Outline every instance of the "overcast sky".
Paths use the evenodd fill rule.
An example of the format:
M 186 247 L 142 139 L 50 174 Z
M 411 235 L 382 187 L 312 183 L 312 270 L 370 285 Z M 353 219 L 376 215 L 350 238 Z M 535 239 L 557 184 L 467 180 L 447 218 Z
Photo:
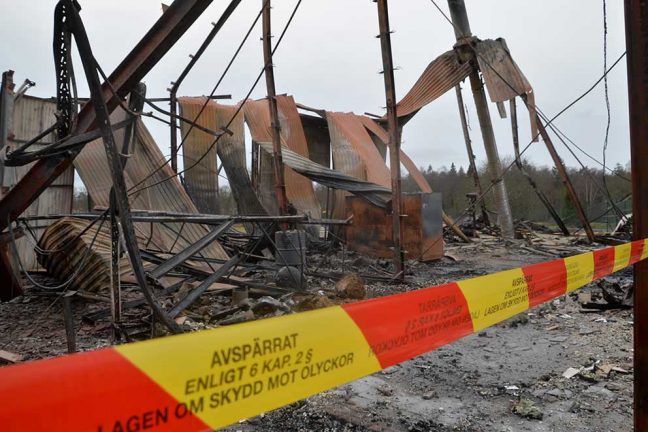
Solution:
M 369 0 L 304 0 L 275 57 L 277 92 L 293 94 L 296 100 L 310 106 L 336 111 L 383 113 L 385 104 L 379 41 L 376 4 Z M 593 84 L 603 72 L 603 23 L 602 0 L 466 0 L 473 33 L 482 39 L 504 37 L 514 58 L 533 86 L 537 104 L 547 115 L 552 116 Z M 14 69 L 17 85 L 27 77 L 38 84 L 29 94 L 47 97 L 55 95 L 52 43 L 53 11 L 55 2 L 51 0 L 31 0 L 27 3 L 6 0 L 0 19 L 0 70 Z M 394 63 L 400 68 L 395 74 L 398 99 L 404 95 L 432 59 L 452 47 L 454 40 L 452 28 L 429 0 L 393 0 L 389 3 Z M 111 72 L 161 14 L 160 0 L 81 1 L 83 18 L 96 57 L 106 72 Z M 419 113 L 404 129 L 403 148 L 419 166 L 468 166 L 454 91 L 450 92 Z M 180 95 L 208 94 L 261 6 L 262 0 L 244 0 L 182 86 Z M 150 97 L 166 97 L 170 81 L 175 80 L 229 1 L 215 0 L 203 15 L 145 79 Z M 602 85 L 556 122 L 577 144 L 601 160 L 606 118 L 604 94 Z M 612 113 L 608 165 L 629 161 L 629 143 L 625 59 L 610 74 L 609 88 Z M 260 22 L 218 93 L 232 95 L 234 102 L 242 99 L 263 65 Z M 608 64 L 612 64 L 625 50 L 623 3 L 616 1 L 608 5 Z M 509 119 L 499 119 L 495 105 L 490 106 L 501 156 L 512 154 Z M 273 0 L 273 31 L 276 40 L 295 4 L 295 0 Z M 485 157 L 470 93 L 465 92 L 476 156 L 483 163 Z M 147 122 L 164 153 L 169 154 L 168 129 L 163 125 Z M 525 155 L 535 163 L 549 165 L 550 159 L 542 143 L 536 143 Z M 527 117 L 521 117 L 521 141 L 524 146 L 530 139 Z M 556 139 L 559 152 L 570 166 L 576 166 L 576 161 Z M 263 79 L 252 95 L 257 99 L 266 95 Z M 76 60 L 78 81 L 83 82 L 80 63 Z M 594 162 L 579 154 L 586 165 L 597 166 Z M 87 88 L 81 82 L 80 93 L 87 96 Z M 441 7 L 447 11 L 445 0 L 438 0 Z

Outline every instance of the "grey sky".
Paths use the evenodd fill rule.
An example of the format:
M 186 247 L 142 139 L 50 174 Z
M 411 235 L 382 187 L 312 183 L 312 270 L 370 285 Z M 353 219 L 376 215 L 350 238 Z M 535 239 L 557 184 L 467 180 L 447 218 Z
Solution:
M 277 91 L 294 95 L 296 100 L 310 106 L 338 111 L 383 113 L 384 97 L 379 40 L 375 38 L 378 31 L 376 5 L 368 0 L 304 0 L 275 58 Z M 589 87 L 603 72 L 602 0 L 466 0 L 473 33 L 482 38 L 504 37 L 516 61 L 534 87 L 538 106 L 549 116 L 554 114 Z M 28 4 L 4 0 L 5 6 L 0 17 L 0 70 L 14 69 L 17 84 L 27 77 L 38 83 L 29 93 L 40 97 L 55 95 L 54 71 L 51 50 L 54 0 L 30 0 Z M 391 0 L 390 7 L 394 63 L 401 68 L 396 72 L 397 96 L 402 97 L 432 59 L 452 46 L 454 41 L 453 30 L 429 0 Z M 106 72 L 110 72 L 162 13 L 159 0 L 80 1 L 84 20 L 96 57 Z M 421 111 L 405 128 L 403 147 L 419 166 L 468 165 L 460 127 L 454 91 L 449 93 Z M 244 1 L 180 89 L 183 96 L 208 94 L 262 4 L 262 0 Z M 173 49 L 145 79 L 150 97 L 166 97 L 166 89 L 182 69 L 229 1 L 216 0 Z M 577 144 L 601 160 L 606 116 L 602 85 L 560 119 L 557 123 Z M 626 163 L 629 159 L 626 71 L 624 59 L 610 75 L 610 95 L 612 111 L 608 164 Z M 243 97 L 263 64 L 259 24 L 218 93 L 231 94 L 236 102 Z M 608 3 L 609 43 L 609 65 L 625 50 L 623 12 L 623 2 Z M 490 106 L 501 156 L 512 154 L 509 120 L 499 119 L 495 106 Z M 273 0 L 273 31 L 276 40 L 296 0 Z M 476 155 L 482 163 L 485 159 L 470 93 L 465 92 Z M 168 129 L 160 124 L 147 122 L 164 153 L 168 153 Z M 538 164 L 550 164 L 550 159 L 542 143 L 536 143 L 525 155 Z M 527 117 L 521 117 L 521 141 L 524 146 L 530 139 Z M 577 163 L 557 141 L 559 152 L 570 166 Z M 263 79 L 252 96 L 258 98 L 266 95 Z M 596 166 L 594 162 L 579 154 L 587 165 Z M 447 11 L 445 0 L 438 0 L 441 7 Z M 81 74 L 80 62 L 76 61 L 77 75 Z M 80 93 L 87 94 L 86 86 L 80 85 Z

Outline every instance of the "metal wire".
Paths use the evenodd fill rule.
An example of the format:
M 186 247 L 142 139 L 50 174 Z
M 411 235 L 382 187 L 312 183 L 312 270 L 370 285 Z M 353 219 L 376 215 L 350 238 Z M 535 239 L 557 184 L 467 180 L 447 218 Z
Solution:
M 132 191 L 137 185 L 134 185 L 129 191 L 129 195 L 139 192 L 170 180 L 176 176 L 186 172 L 197 166 L 207 155 L 212 148 L 216 145 L 220 138 L 220 136 L 212 141 L 212 143 L 201 157 L 195 162 L 172 176 L 169 176 L 159 181 L 136 190 Z M 243 100 L 240 104 L 230 120 L 225 127 L 226 130 L 232 123 L 236 117 L 243 108 L 245 104 L 248 100 L 269 64 L 265 63 L 261 71 Z M 302 0 L 298 0 L 275 46 L 272 51 L 272 55 L 274 55 L 285 35 L 298 9 L 302 2 Z M 150 177 L 150 175 L 137 184 L 138 185 Z
M 78 275 L 84 267 L 100 231 L 106 219 L 102 217 L 101 222 L 94 235 L 90 244 L 86 250 L 77 268 L 67 281 L 59 285 L 53 286 L 45 286 L 35 281 L 31 276 L 25 267 L 19 255 L 15 236 L 12 224 L 8 217 L 8 230 L 10 234 L 12 250 L 15 256 L 21 271 L 33 285 L 44 290 L 53 290 L 66 289 Z

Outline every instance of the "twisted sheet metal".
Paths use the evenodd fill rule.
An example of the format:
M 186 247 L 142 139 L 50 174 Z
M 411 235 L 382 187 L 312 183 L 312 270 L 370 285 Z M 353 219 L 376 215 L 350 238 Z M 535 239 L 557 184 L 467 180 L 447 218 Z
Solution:
M 145 188 L 129 198 L 132 210 L 153 210 L 186 213 L 198 213 L 198 210 L 180 183 L 144 124 L 139 118 L 136 122 L 135 132 L 131 146 L 131 153 L 124 172 L 124 176 L 128 189 L 162 166 L 159 170 L 137 188 Z M 77 157 L 74 163 L 94 203 L 101 207 L 109 207 L 109 195 L 112 181 L 106 161 L 106 154 L 100 139 L 87 144 Z M 208 231 L 208 227 L 202 225 L 177 223 L 166 226 L 138 223 L 134 225 L 141 239 L 140 246 L 145 247 L 150 244 L 161 250 L 178 252 L 203 237 Z M 227 254 L 218 242 L 214 242 L 201 252 L 208 258 L 227 259 Z M 119 107 L 110 118 L 113 123 L 126 119 L 126 113 Z M 181 233 L 180 239 L 174 231 Z M 117 136 L 116 142 L 120 143 Z
M 495 40 L 490 39 L 477 42 L 474 47 L 477 54 L 477 58 L 491 101 L 496 103 L 508 101 L 518 96 L 526 95 L 529 108 L 532 136 L 537 138 L 538 132 L 533 89 L 529 82 L 513 59 L 504 39 L 499 38 Z
M 284 147 L 282 150 L 282 155 L 285 165 L 314 181 L 324 186 L 351 192 L 352 194 L 360 196 L 379 207 L 385 207 L 391 198 L 391 193 L 390 189 L 380 185 L 361 180 L 356 177 L 326 167 L 318 164 Z M 259 146 L 266 154 L 271 154 L 273 150 L 271 142 L 258 142 Z
M 360 119 L 352 113 L 327 112 L 326 117 L 328 122 L 334 166 L 336 170 L 363 180 L 378 184 L 390 190 L 391 181 L 390 173 L 381 155 Z M 333 217 L 339 219 L 344 219 L 346 215 L 346 208 L 345 199 L 349 194 L 342 190 L 336 190 L 334 194 Z
M 39 255 L 38 259 L 42 266 L 47 269 L 48 273 L 61 281 L 68 280 L 78 272 L 72 280 L 70 287 L 73 289 L 94 292 L 107 291 L 111 284 L 111 235 L 109 223 L 104 223 L 102 227 L 98 221 L 82 235 L 79 234 L 92 222 L 79 219 L 66 217 L 56 221 L 49 226 L 42 236 L 38 244 L 43 249 L 58 251 L 47 255 Z M 132 273 L 129 258 L 125 256 L 120 259 L 120 274 L 122 278 L 126 278 Z
M 187 123 L 181 121 L 181 134 L 184 140 L 183 151 L 183 162 L 185 167 L 193 166 L 184 172 L 184 180 L 189 194 L 199 211 L 206 214 L 219 214 L 219 187 L 217 167 L 217 147 L 223 139 L 216 143 L 213 135 L 198 129 Z M 194 120 L 197 124 L 210 128 L 216 121 L 214 110 L 206 108 L 201 112 L 204 102 L 204 98 L 179 98 L 180 113 L 183 117 Z M 201 116 L 197 119 L 199 112 Z
M 216 132 L 229 124 L 228 128 L 232 135 L 226 134 L 221 136 L 216 147 L 217 153 L 220 159 L 238 208 L 238 213 L 242 215 L 264 215 L 268 214 L 254 191 L 246 165 L 246 153 L 244 123 L 244 117 L 241 111 L 234 117 L 238 106 L 224 105 L 210 99 L 197 123 Z M 205 98 L 179 98 L 179 105 L 185 118 L 195 119 L 198 113 L 205 103 Z M 194 147 L 202 148 L 204 153 L 206 149 L 201 142 L 203 138 L 198 134 L 194 135 L 193 131 L 186 139 L 184 144 L 185 154 L 189 147 L 195 153 Z M 201 131 L 202 134 L 209 136 L 209 145 L 216 138 Z M 203 160 L 200 164 L 210 163 Z M 183 125 L 187 130 L 189 125 Z
M 278 95 L 277 99 L 281 126 L 281 134 L 282 148 L 287 148 L 308 159 L 308 148 L 295 103 L 292 97 Z M 284 173 L 287 198 L 299 213 L 307 214 L 316 219 L 321 216 L 321 208 L 315 196 L 312 182 L 292 170 L 288 165 Z M 267 100 L 260 100 L 256 101 L 248 100 L 244 106 L 245 120 L 249 128 L 253 141 L 257 143 L 264 142 L 271 142 L 271 120 Z M 271 154 L 262 152 L 259 158 L 260 162 L 259 173 L 259 197 L 266 208 L 276 215 L 278 211 L 273 187 L 274 183 Z
M 410 90 L 401 100 L 397 105 L 397 113 L 398 117 L 408 116 L 414 114 L 423 107 L 452 89 L 469 75 L 472 70 L 472 66 L 467 62 L 463 64 L 459 62 L 455 51 L 448 51 L 435 59 L 429 64 L 423 73 Z
M 24 95 L 14 101 L 13 114 L 13 139 L 9 139 L 9 145 L 16 146 L 38 135 L 56 121 L 56 102 L 50 99 L 43 99 Z M 69 168 L 50 185 L 27 209 L 21 216 L 27 216 L 70 213 L 72 209 L 74 177 L 73 169 Z M 19 256 L 26 270 L 36 270 L 38 265 L 37 258 L 34 252 L 32 244 L 24 237 L 16 241 Z M 5 185 L 11 188 L 28 173 L 33 164 L 14 167 L 5 167 Z M 42 144 L 34 144 L 30 150 L 37 150 L 56 140 L 53 132 L 42 139 Z M 44 230 L 39 228 L 34 230 L 36 238 L 40 237 Z

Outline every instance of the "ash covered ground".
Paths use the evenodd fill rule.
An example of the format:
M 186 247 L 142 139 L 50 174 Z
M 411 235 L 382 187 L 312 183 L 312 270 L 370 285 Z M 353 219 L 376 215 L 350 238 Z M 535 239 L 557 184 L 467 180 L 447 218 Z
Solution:
M 585 288 L 519 315 L 501 324 L 384 371 L 277 410 L 230 426 L 227 431 L 616 431 L 632 431 L 632 341 L 633 323 L 632 310 L 627 308 L 607 308 L 598 311 L 586 308 L 587 302 L 605 304 L 606 294 L 600 284 L 594 283 Z M 407 283 L 402 285 L 366 280 L 367 297 L 377 297 L 490 273 L 550 259 L 548 251 L 558 256 L 579 253 L 590 247 L 556 240 L 556 249 L 549 246 L 531 248 L 523 241 L 505 243 L 494 239 L 467 245 L 450 245 L 446 249 L 448 257 L 432 263 L 410 263 Z M 60 302 L 29 290 L 26 295 L 0 305 L 0 349 L 19 354 L 26 360 L 57 356 L 66 353 L 66 341 Z M 240 321 L 290 313 L 286 308 L 258 307 L 259 299 L 251 299 L 249 307 L 233 311 L 231 316 L 223 316 L 219 311 L 228 307 L 228 298 L 209 294 L 189 312 L 184 325 L 189 329 L 207 328 Z M 88 323 L 82 316 L 107 305 L 95 302 L 77 301 L 74 306 L 78 350 L 90 350 L 111 344 L 109 320 Z M 347 272 L 388 272 L 388 262 L 338 252 L 331 255 L 311 253 L 309 270 Z M 309 277 L 307 287 L 313 294 L 307 301 L 310 308 L 343 302 L 333 295 L 335 280 L 322 277 Z M 627 269 L 606 279 L 609 285 L 629 286 L 633 273 Z M 145 309 L 129 310 L 126 316 L 134 322 L 146 321 L 149 316 Z M 280 302 L 294 310 L 301 303 L 285 296 Z M 564 375 L 571 367 L 578 371 L 568 379 Z

